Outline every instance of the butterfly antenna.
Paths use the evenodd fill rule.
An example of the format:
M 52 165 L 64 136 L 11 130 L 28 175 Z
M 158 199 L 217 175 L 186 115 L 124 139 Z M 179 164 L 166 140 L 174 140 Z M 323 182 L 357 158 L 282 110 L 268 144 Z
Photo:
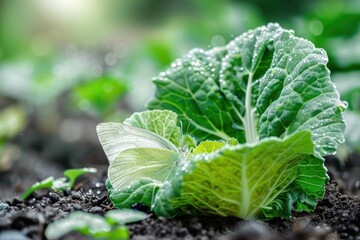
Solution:
M 183 147 L 184 142 L 183 139 L 183 124 L 181 120 L 180 122 L 180 137 L 181 135 L 180 140 L 180 147 Z
M 190 122 L 189 122 L 187 127 L 186 134 L 188 134 L 190 126 Z

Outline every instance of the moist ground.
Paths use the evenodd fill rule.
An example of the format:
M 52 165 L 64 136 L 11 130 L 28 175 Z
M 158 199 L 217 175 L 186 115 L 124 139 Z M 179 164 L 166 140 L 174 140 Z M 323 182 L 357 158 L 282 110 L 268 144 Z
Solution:
M 327 187 L 325 198 L 319 202 L 315 211 L 311 213 L 294 213 L 291 219 L 274 219 L 270 221 L 245 221 L 235 218 L 225 218 L 212 216 L 202 217 L 194 217 L 190 216 L 176 219 L 157 218 L 149 212 L 149 218 L 141 222 L 129 225 L 132 239 L 197 239 L 201 240 L 210 239 L 327 239 L 360 239 L 360 158 L 356 155 L 350 155 L 348 161 L 342 164 L 334 157 L 326 159 L 326 164 L 329 170 L 329 174 L 331 179 Z M 71 212 L 79 210 L 101 215 L 114 207 L 108 199 L 104 182 L 106 178 L 106 166 L 98 166 L 99 172 L 95 175 L 88 175 L 79 179 L 74 190 L 61 192 L 47 191 L 38 191 L 24 202 L 12 197 L 12 193 L 18 189 L 23 189 L 22 185 L 28 186 L 30 181 L 44 176 L 36 176 L 36 174 L 27 174 L 26 164 L 23 162 L 14 166 L 11 171 L 0 176 L 0 184 L 8 183 L 13 185 L 5 187 L 1 185 L 0 222 L 0 240 L 9 239 L 45 239 L 44 231 L 49 223 L 65 217 Z M 37 172 L 48 174 L 52 172 L 60 176 L 61 170 L 56 166 L 40 164 Z M 72 232 L 62 239 L 87 239 L 87 238 Z M 133 206 L 140 210 L 148 211 L 144 206 Z M 10 178 L 18 173 L 15 183 Z

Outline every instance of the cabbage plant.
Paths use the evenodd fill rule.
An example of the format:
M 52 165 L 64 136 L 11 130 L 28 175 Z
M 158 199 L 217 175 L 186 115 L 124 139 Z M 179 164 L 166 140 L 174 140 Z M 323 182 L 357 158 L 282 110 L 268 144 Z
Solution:
M 310 41 L 294 36 L 293 31 L 283 29 L 277 24 L 269 24 L 247 32 L 233 40 L 226 46 L 209 50 L 195 49 L 172 64 L 170 68 L 155 77 L 156 91 L 154 98 L 148 103 L 148 111 L 136 113 L 123 123 L 102 123 L 97 128 L 99 139 L 110 162 L 107 185 L 111 201 L 119 208 L 131 207 L 135 203 L 141 203 L 150 207 L 158 216 L 173 217 L 189 214 L 202 215 L 234 216 L 246 219 L 257 218 L 289 217 L 292 210 L 309 212 L 315 208 L 317 201 L 324 196 L 327 177 L 323 156 L 335 153 L 338 144 L 343 142 L 344 123 L 342 112 L 346 107 L 330 79 L 330 73 L 327 67 L 327 56 L 324 50 L 316 48 Z

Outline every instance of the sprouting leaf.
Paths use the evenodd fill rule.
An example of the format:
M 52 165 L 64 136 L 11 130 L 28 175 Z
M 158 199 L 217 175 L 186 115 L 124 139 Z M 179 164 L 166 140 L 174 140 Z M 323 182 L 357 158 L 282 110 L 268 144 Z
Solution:
M 28 197 L 34 192 L 40 189 L 51 189 L 53 185 L 54 178 L 53 177 L 49 177 L 40 182 L 38 182 L 34 184 L 21 195 L 20 198 L 21 200 L 25 200 Z
M 59 191 L 66 190 L 68 190 L 72 188 L 77 178 L 86 173 L 95 173 L 97 170 L 94 168 L 81 168 L 79 169 L 69 169 L 64 171 L 64 175 L 65 177 L 55 179 L 52 177 L 50 177 L 40 182 L 38 182 L 34 184 L 26 191 L 20 196 L 20 199 L 24 200 L 37 190 L 42 189 L 51 189 Z
M 85 234 L 92 237 L 93 238 L 98 239 L 117 240 L 126 240 L 130 238 L 129 230 L 128 230 L 126 226 L 119 226 L 109 231 L 98 231 L 92 234 Z
M 131 209 L 120 209 L 118 210 L 111 210 L 106 213 L 105 217 L 108 222 L 112 224 L 117 224 L 124 225 L 130 223 L 138 222 L 143 220 L 147 218 L 149 216 L 148 215 L 140 211 L 135 210 Z
M 96 173 L 97 171 L 97 169 L 93 168 L 81 168 L 79 169 L 69 169 L 64 171 L 64 176 L 69 180 L 68 187 L 69 188 L 71 189 L 74 185 L 77 178 L 87 173 Z
M 69 187 L 69 183 L 65 177 L 61 177 L 61 178 L 54 179 L 53 182 L 53 186 L 52 184 L 51 189 L 57 190 L 58 191 L 67 190 L 71 189 Z
M 75 212 L 70 214 L 65 218 L 52 223 L 46 228 L 45 232 L 45 236 L 49 239 L 57 239 L 64 235 L 69 233 L 73 231 L 77 231 L 86 235 L 90 235 L 95 234 L 99 232 L 107 232 L 111 230 L 111 227 L 106 221 L 103 217 L 94 214 L 90 214 L 85 212 Z
M 324 185 L 327 180 L 326 172 L 323 159 L 316 158 L 310 132 L 302 131 L 281 139 L 272 137 L 265 139 L 256 145 L 250 144 L 224 147 L 212 154 L 200 154 L 195 156 L 188 166 L 179 171 L 178 175 L 160 189 L 155 199 L 153 209 L 158 216 L 172 217 L 185 214 L 206 215 L 234 216 L 246 219 L 253 218 L 265 212 L 267 217 L 284 217 L 289 216 L 293 206 L 299 211 L 314 209 L 317 199 L 322 198 L 324 194 Z M 284 195 L 296 196 L 290 201 L 286 198 L 282 199 Z M 278 211 L 268 211 L 276 205 Z M 303 201 L 307 198 L 315 201 Z M 273 214 L 269 216 L 269 212 Z
M 325 51 L 314 47 L 312 43 L 304 39 L 294 36 L 293 32 L 282 28 L 277 24 L 270 24 L 247 32 L 230 42 L 227 46 L 206 51 L 197 48 L 174 62 L 169 69 L 154 79 L 157 88 L 155 96 L 148 104 L 149 109 L 168 109 L 178 113 L 180 119 L 184 125 L 190 124 L 189 132 L 199 140 L 226 140 L 232 137 L 236 138 L 240 143 L 253 143 L 272 136 L 281 138 L 302 130 L 310 130 L 317 154 L 323 156 L 331 154 L 335 151 L 339 143 L 343 142 L 344 121 L 341 112 L 347 107 L 339 100 L 339 95 L 330 79 L 330 73 L 326 66 L 328 60 Z
M 45 232 L 45 236 L 50 240 L 59 238 L 71 232 L 75 231 L 92 238 L 99 239 L 119 240 L 120 239 L 127 240 L 130 236 L 129 231 L 125 225 L 126 224 L 141 221 L 148 217 L 145 213 L 139 211 L 128 209 L 123 209 L 121 210 L 112 210 L 106 213 L 105 218 L 98 215 L 84 212 L 74 212 L 70 214 L 65 218 L 52 223 L 48 226 Z

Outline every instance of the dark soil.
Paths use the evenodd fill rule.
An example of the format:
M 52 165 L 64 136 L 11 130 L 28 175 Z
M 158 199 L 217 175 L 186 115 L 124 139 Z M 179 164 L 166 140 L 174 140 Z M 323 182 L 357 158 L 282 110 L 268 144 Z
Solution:
M 315 211 L 311 213 L 295 213 L 291 219 L 274 219 L 270 221 L 245 221 L 234 218 L 224 218 L 212 216 L 202 217 L 187 217 L 175 219 L 157 218 L 149 212 L 149 218 L 141 222 L 129 225 L 132 239 L 141 239 L 145 240 L 158 239 L 226 239 L 230 240 L 241 239 L 322 239 L 326 240 L 341 239 L 360 239 L 360 175 L 360 158 L 352 154 L 346 164 L 340 164 L 336 158 L 327 158 L 326 162 L 331 180 L 327 187 L 325 198 L 319 202 Z M 74 190 L 61 192 L 47 191 L 38 191 L 24 202 L 9 196 L 15 191 L 31 185 L 34 181 L 30 181 L 21 171 L 27 171 L 23 164 L 18 164 L 9 172 L 5 174 L 0 174 L 0 184 L 8 183 L 13 185 L 5 189 L 2 185 L 0 195 L 1 199 L 0 206 L 0 240 L 15 239 L 45 239 L 44 232 L 48 224 L 64 217 L 71 212 L 79 210 L 102 215 L 113 207 L 107 197 L 107 193 L 104 183 L 106 176 L 106 166 L 99 167 L 99 172 L 95 175 L 88 175 L 79 179 Z M 87 238 L 72 232 L 62 239 L 87 239 Z M 40 164 L 45 173 L 49 174 L 56 169 Z M 15 183 L 10 180 L 16 171 L 20 176 L 12 178 Z M 143 206 L 134 206 L 135 208 L 147 211 Z

